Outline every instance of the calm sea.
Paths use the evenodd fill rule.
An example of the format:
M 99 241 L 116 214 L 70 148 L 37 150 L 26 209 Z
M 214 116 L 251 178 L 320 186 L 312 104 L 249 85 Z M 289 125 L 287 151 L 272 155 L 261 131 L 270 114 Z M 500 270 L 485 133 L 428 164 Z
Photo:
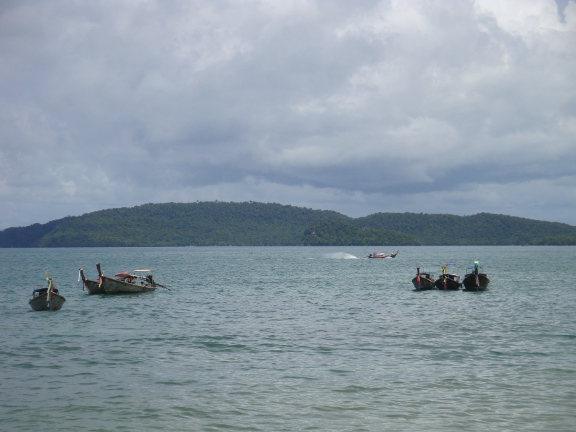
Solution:
M 439 431 L 576 431 L 576 247 L 411 247 L 389 248 L 343 247 L 188 247 L 184 248 L 0 249 L 0 430 L 5 431 L 373 431 L 426 432 Z M 439 273 L 442 262 L 455 259 L 460 274 L 471 261 L 479 260 L 491 279 L 488 292 L 435 291 L 415 292 L 410 282 L 418 266 Z M 81 266 L 89 278 L 96 278 L 96 261 L 108 276 L 122 270 L 153 267 L 158 282 L 172 289 L 141 294 L 113 296 L 87 295 L 77 277 Z M 43 284 L 45 267 L 68 302 L 57 312 L 33 312 L 27 303 L 34 286 Z M 396 259 L 366 259 L 369 252 L 394 252 L 400 250 Z

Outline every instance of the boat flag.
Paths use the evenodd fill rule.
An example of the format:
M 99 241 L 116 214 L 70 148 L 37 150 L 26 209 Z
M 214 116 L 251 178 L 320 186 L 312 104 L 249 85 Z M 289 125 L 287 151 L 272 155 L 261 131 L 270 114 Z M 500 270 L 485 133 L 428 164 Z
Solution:
M 50 277 L 48 275 L 48 269 L 46 266 L 44 269 L 45 275 L 45 279 L 48 283 L 47 292 L 47 296 L 46 298 L 47 302 L 47 306 L 50 311 L 51 307 L 51 295 L 52 281 Z
M 475 275 L 476 288 L 480 286 L 478 274 L 479 263 L 478 261 L 474 261 Z
M 83 275 L 83 270 L 80 266 L 78 276 L 78 280 L 79 282 L 82 278 L 83 286 L 83 290 L 87 288 L 86 287 L 85 279 Z
M 47 278 L 46 278 L 48 282 L 47 295 L 47 306 L 48 310 L 51 310 L 51 301 L 52 283 L 52 278 L 48 277 Z

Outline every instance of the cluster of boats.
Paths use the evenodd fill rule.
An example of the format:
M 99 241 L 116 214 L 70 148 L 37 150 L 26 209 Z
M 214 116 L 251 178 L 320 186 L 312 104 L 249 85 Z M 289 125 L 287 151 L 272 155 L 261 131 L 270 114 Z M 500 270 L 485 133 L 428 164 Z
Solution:
M 156 282 L 150 269 L 118 272 L 113 277 L 105 276 L 101 269 L 101 265 L 97 262 L 98 280 L 91 280 L 86 278 L 83 269 L 79 267 L 79 279 L 83 281 L 83 286 L 89 294 L 116 294 L 139 293 L 153 291 L 159 288 L 170 289 Z M 460 281 L 460 276 L 448 270 L 450 266 L 455 266 L 455 262 L 448 262 L 442 266 L 442 274 L 436 279 L 432 273 L 423 271 L 417 266 L 417 273 L 412 282 L 416 290 L 451 290 L 482 291 L 487 289 L 490 280 L 477 260 L 471 265 L 467 266 L 464 278 Z M 31 308 L 36 311 L 51 310 L 60 310 L 66 300 L 59 292 L 53 282 L 53 278 L 48 276 L 46 271 L 45 277 L 47 282 L 47 286 L 33 290 L 32 297 L 29 301 Z M 394 258 L 398 252 L 389 255 L 378 253 L 369 254 L 369 258 Z
M 97 263 L 98 279 L 94 280 L 87 279 L 84 274 L 83 269 L 79 267 L 79 278 L 83 283 L 83 287 L 87 290 L 88 294 L 118 294 L 139 293 L 153 291 L 160 287 L 169 290 L 170 289 L 156 282 L 150 269 L 119 272 L 113 277 L 109 277 L 104 275 L 101 269 L 100 263 Z M 53 310 L 60 310 L 66 300 L 58 291 L 53 282 L 53 278 L 48 276 L 46 272 L 47 287 L 34 289 L 29 303 L 34 311 Z
M 483 270 L 478 261 L 474 261 L 473 265 L 467 265 L 464 278 L 460 281 L 460 276 L 448 270 L 449 266 L 454 266 L 455 262 L 448 262 L 442 266 L 442 274 L 436 279 L 432 273 L 422 270 L 418 267 L 416 276 L 411 280 L 416 290 L 430 290 L 434 289 L 445 290 L 458 290 L 462 289 L 466 291 L 482 291 L 487 289 L 490 281 L 487 275 Z

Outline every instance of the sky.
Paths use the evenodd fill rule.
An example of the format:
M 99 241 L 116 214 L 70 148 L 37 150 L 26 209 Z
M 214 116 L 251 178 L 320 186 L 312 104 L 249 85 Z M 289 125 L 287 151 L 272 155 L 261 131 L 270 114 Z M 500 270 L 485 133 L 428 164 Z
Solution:
M 51 0 L 1 0 L 0 11 L 0 229 L 35 224 L 109 208 L 130 207 L 148 203 L 211 201 L 269 202 L 336 211 L 356 218 L 379 212 L 408 212 L 465 215 L 487 212 L 576 225 L 576 0 L 212 0 Z

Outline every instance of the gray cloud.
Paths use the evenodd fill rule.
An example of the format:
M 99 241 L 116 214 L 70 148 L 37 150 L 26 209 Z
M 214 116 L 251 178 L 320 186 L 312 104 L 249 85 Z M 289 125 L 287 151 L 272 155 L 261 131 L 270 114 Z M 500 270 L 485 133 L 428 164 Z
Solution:
M 79 2 L 60 0 L 3 2 L 0 12 L 0 197 L 3 207 L 0 229 L 34 223 L 109 207 L 130 206 L 150 202 L 210 200 L 275 202 L 336 210 L 355 217 L 379 211 L 407 211 L 466 214 L 484 211 L 576 224 L 576 145 L 576 87 L 576 3 L 572 1 L 535 0 L 436 2 L 365 1 L 361 2 L 278 1 L 214 2 L 191 1 Z

